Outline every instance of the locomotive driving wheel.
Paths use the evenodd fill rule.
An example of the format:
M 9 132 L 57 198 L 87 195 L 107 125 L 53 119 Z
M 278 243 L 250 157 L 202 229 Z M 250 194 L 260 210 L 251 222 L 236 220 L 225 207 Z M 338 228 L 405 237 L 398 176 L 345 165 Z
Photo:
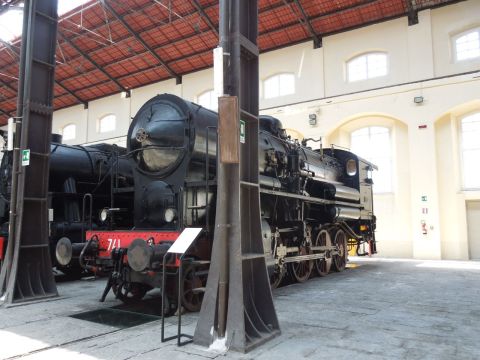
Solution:
M 314 263 L 315 268 L 319 276 L 327 276 L 330 271 L 332 264 L 332 257 L 328 249 L 325 253 L 325 258 L 315 260 Z M 321 230 L 314 241 L 314 246 L 329 247 L 332 245 L 331 237 L 327 230 Z
M 126 304 L 131 304 L 140 301 L 145 295 L 150 288 L 146 285 L 139 283 L 131 282 L 126 282 L 118 283 L 116 282 L 112 284 L 112 290 L 116 297 Z
M 313 268 L 313 261 L 309 260 L 294 262 L 289 264 L 290 266 L 291 273 L 297 282 L 302 283 L 309 279 Z M 308 250 L 303 244 L 299 249 L 298 255 L 308 255 Z
M 333 256 L 333 267 L 335 271 L 340 272 L 344 270 L 346 266 L 347 258 L 347 236 L 343 230 L 339 229 L 335 234 L 334 240 L 334 244 L 337 246 L 338 254 Z
M 202 279 L 202 277 L 198 275 L 194 266 L 188 266 L 183 272 L 183 291 L 182 304 L 185 309 L 190 312 L 196 312 L 200 311 L 204 293 L 204 287 L 207 279 Z

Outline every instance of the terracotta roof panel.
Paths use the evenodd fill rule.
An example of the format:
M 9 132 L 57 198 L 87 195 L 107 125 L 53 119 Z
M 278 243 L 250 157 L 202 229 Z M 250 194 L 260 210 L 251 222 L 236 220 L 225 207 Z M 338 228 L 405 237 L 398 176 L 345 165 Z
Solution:
M 188 73 L 212 66 L 212 49 L 218 45 L 217 34 L 210 28 L 209 21 L 218 29 L 218 0 L 197 0 L 204 11 L 202 15 L 190 0 L 165 1 L 139 0 L 109 1 L 110 5 L 135 32 L 134 37 L 120 20 L 97 0 L 93 0 L 80 8 L 73 10 L 59 19 L 59 32 L 56 77 L 55 96 L 54 107 L 58 109 L 120 92 L 120 87 L 110 79 L 115 79 L 123 88 L 130 89 L 166 79 Z M 259 33 L 258 44 L 260 51 L 267 51 L 311 39 L 307 20 L 318 36 L 347 30 L 394 17 L 407 15 L 409 0 L 301 0 L 295 1 L 273 0 L 259 0 Z M 0 110 L 10 114 L 15 113 L 18 70 L 18 55 L 22 39 L 16 39 L 11 50 L 0 43 Z M 452 3 L 456 0 L 415 0 L 415 10 Z M 0 124 L 6 121 L 6 115 L 0 115 Z M 304 19 L 300 7 L 308 18 Z M 169 71 L 161 63 L 167 64 Z

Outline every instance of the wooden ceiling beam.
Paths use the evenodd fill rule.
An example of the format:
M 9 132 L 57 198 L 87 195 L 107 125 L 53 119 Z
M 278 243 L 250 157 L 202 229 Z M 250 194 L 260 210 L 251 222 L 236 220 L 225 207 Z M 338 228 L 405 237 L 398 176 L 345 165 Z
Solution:
M 406 7 L 408 11 L 408 25 L 410 26 L 418 24 L 419 20 L 418 19 L 418 12 L 417 5 L 415 0 L 405 0 L 406 2 Z
M 111 81 L 116 84 L 118 88 L 122 91 L 127 93 L 127 97 L 129 97 L 130 93 L 128 89 L 123 86 L 119 81 L 112 76 L 101 66 L 93 59 L 68 38 L 60 34 L 57 34 L 62 37 L 65 42 L 66 42 L 72 47 L 95 67 L 95 69 L 100 71 L 101 72 Z
M 146 51 L 152 55 L 158 62 L 172 77 L 176 79 L 177 84 L 181 84 L 181 76 L 173 71 L 173 69 L 169 67 L 167 63 L 159 56 L 157 52 L 148 45 L 143 39 L 127 22 L 108 2 L 107 0 L 101 0 L 101 2 L 106 9 L 123 25 L 134 39 L 142 45 Z
M 88 106 L 88 103 L 75 94 L 72 90 L 69 89 L 65 86 L 59 81 L 55 79 L 55 83 L 70 95 L 76 99 L 78 103 L 83 104 L 85 108 L 86 107 Z M 7 42 L 0 39 L 0 42 L 10 50 L 15 56 L 18 60 L 20 58 L 19 51 L 11 44 Z M 7 86 L 13 91 L 17 94 L 17 90 L 12 87 L 9 84 L 3 83 Z
M 218 30 L 213 23 L 200 4 L 197 0 L 191 0 L 192 3 L 199 13 L 204 20 L 212 31 L 214 32 L 218 39 L 219 34 Z
M 368 6 L 380 0 L 364 0 L 356 5 L 350 6 L 345 6 L 341 8 L 330 11 L 314 16 L 306 17 L 306 19 L 310 24 L 315 21 L 334 15 L 348 11 L 359 9 L 364 8 L 362 7 Z M 269 31 L 260 32 L 258 36 L 269 34 L 286 28 L 295 25 L 299 23 L 297 19 L 285 24 L 281 24 L 280 26 L 273 28 L 267 30 Z M 312 26 L 312 30 L 315 34 L 315 32 Z M 320 36 L 319 34 L 316 35 Z
M 300 23 L 302 23 L 306 28 L 312 39 L 314 43 L 314 48 L 318 48 L 322 47 L 322 38 L 315 31 L 302 5 L 299 0 L 293 0 L 297 8 L 301 15 Z

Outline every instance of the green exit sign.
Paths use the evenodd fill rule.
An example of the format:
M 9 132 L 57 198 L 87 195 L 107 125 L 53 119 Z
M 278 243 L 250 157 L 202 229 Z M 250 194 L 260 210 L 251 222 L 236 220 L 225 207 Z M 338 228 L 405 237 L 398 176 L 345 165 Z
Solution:
M 245 121 L 241 120 L 240 121 L 240 143 L 245 143 L 246 137 L 246 126 Z
M 26 150 L 22 150 L 22 166 L 28 166 L 30 163 L 30 150 L 28 149 L 24 149 Z

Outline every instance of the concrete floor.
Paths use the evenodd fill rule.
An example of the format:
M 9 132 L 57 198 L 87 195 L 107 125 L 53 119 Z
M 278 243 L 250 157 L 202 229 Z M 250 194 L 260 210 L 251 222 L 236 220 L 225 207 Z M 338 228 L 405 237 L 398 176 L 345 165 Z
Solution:
M 0 359 L 102 359 L 106 360 L 143 359 L 202 359 L 226 357 L 236 359 L 295 359 L 299 358 L 328 359 L 480 359 L 480 262 L 410 261 L 362 258 L 352 260 L 349 269 L 341 273 L 334 273 L 325 278 L 314 278 L 303 284 L 297 284 L 277 289 L 274 293 L 274 299 L 283 335 L 247 354 L 218 353 L 193 345 L 177 348 L 173 342 L 160 343 L 160 320 L 125 329 L 89 322 L 68 317 L 73 314 L 118 304 L 111 294 L 103 305 L 98 302 L 105 280 L 83 280 L 58 284 L 61 298 L 40 303 L 0 309 Z M 198 314 L 187 314 L 185 318 L 185 333 L 192 333 Z M 176 332 L 175 318 L 168 320 L 167 336 Z

